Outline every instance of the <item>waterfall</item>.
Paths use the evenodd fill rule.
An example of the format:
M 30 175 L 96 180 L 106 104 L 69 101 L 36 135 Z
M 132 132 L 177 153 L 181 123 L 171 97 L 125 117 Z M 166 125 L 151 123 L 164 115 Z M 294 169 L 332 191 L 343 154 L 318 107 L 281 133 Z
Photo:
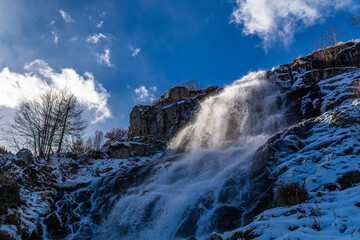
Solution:
M 281 93 L 277 86 L 266 80 L 264 71 L 250 73 L 236 81 L 217 95 L 209 98 L 202 102 L 192 122 L 178 133 L 169 144 L 169 149 L 182 150 L 176 153 L 176 160 L 164 161 L 154 174 L 143 185 L 128 190 L 118 201 L 99 231 L 99 239 L 185 239 L 192 235 L 200 239 L 207 239 L 213 231 L 222 232 L 231 230 L 241 226 L 248 201 L 249 175 L 249 168 L 253 154 L 270 136 L 279 131 L 285 126 L 284 109 L 281 104 Z

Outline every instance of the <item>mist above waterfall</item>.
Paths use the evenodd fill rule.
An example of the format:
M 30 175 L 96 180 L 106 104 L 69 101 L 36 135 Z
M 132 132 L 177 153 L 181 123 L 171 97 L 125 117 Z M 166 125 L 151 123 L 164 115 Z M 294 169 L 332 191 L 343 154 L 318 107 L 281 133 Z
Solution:
M 224 91 L 218 95 L 206 99 L 200 106 L 200 110 L 196 117 L 195 121 L 178 133 L 168 146 L 172 149 L 184 149 L 189 151 L 193 151 L 202 148 L 214 149 L 215 148 L 222 148 L 226 146 L 233 145 L 241 139 L 266 136 L 277 131 L 284 125 L 285 121 L 282 116 L 284 110 L 280 109 L 281 101 L 280 93 L 276 85 L 266 81 L 264 71 L 250 73 L 224 89 Z
M 265 71 L 251 73 L 228 86 L 220 93 L 205 100 L 200 106 L 199 110 L 194 119 L 190 124 L 179 132 L 169 144 L 170 149 L 186 150 L 182 153 L 176 153 L 175 160 L 167 161 L 162 161 L 156 173 L 140 186 L 128 190 L 115 205 L 112 212 L 99 231 L 99 239 L 179 239 L 194 236 L 200 239 L 206 237 L 214 231 L 222 232 L 234 229 L 243 223 L 243 218 L 249 198 L 249 167 L 255 151 L 273 134 L 280 130 L 286 124 L 283 115 L 281 93 L 275 85 L 267 81 L 265 77 Z

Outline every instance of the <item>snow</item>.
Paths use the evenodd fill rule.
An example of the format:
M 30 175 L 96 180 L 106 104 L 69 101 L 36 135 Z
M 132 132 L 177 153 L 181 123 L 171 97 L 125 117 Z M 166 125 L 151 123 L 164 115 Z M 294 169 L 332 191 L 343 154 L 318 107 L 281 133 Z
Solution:
M 112 143 L 111 146 L 117 146 L 122 145 L 128 147 L 130 147 L 132 145 L 145 145 L 145 143 L 136 142 L 132 141 L 117 141 L 119 142 Z
M 360 195 L 359 197 L 360 186 L 356 186 L 343 191 L 331 192 L 325 192 L 323 196 L 314 197 L 308 202 L 291 207 L 279 207 L 268 210 L 257 216 L 254 222 L 245 227 L 223 234 L 225 238 L 230 237 L 235 232 L 251 229 L 254 234 L 260 235 L 257 239 L 280 239 L 307 239 L 311 240 L 320 239 L 360 239 Z
M 143 157 L 124 159 L 86 159 L 86 161 L 76 160 L 59 155 L 55 155 L 50 158 L 50 163 L 43 160 L 38 160 L 35 164 L 29 165 L 36 170 L 37 184 L 30 183 L 26 180 L 24 172 L 27 168 L 21 168 L 13 164 L 7 175 L 23 181 L 20 185 L 20 194 L 24 204 L 17 209 L 9 209 L 7 214 L 20 213 L 21 227 L 26 229 L 29 233 L 36 229 L 37 219 L 50 213 L 53 209 L 54 204 L 52 197 L 56 192 L 54 188 L 66 188 L 78 186 L 80 184 L 90 184 L 102 178 L 116 173 L 123 172 L 137 166 L 143 165 L 148 162 L 161 157 L 162 152 L 150 157 Z M 17 227 L 13 225 L 1 225 L 0 230 L 4 230 L 17 239 L 21 238 L 16 235 Z M 73 171 L 73 166 L 77 166 L 77 170 Z
M 14 225 L 0 225 L 0 231 L 6 231 L 9 235 L 17 240 L 20 240 L 21 238 L 21 236 L 17 235 L 16 230 L 17 232 L 17 227 Z
M 295 182 L 304 183 L 310 197 L 305 203 L 293 206 L 273 208 L 265 211 L 256 217 L 253 222 L 248 225 L 222 235 L 224 239 L 229 238 L 236 232 L 244 232 L 248 231 L 258 236 L 257 239 L 360 239 L 360 184 L 358 183 L 347 188 L 340 185 L 339 180 L 348 173 L 359 172 L 360 168 L 360 103 L 358 98 L 360 70 L 349 69 L 348 72 L 317 82 L 323 95 L 321 104 L 321 111 L 322 115 L 315 119 L 308 120 L 314 124 L 304 140 L 294 133 L 284 132 L 279 140 L 279 148 L 276 153 L 276 162 L 269 169 L 271 176 L 275 181 L 274 192 L 281 181 L 285 183 Z M 302 77 L 300 74 L 291 89 L 295 89 L 303 86 Z M 310 103 L 311 99 L 305 96 L 301 101 L 302 107 Z M 317 99 L 311 103 L 316 105 L 321 103 Z M 328 186 L 333 186 L 332 192 Z

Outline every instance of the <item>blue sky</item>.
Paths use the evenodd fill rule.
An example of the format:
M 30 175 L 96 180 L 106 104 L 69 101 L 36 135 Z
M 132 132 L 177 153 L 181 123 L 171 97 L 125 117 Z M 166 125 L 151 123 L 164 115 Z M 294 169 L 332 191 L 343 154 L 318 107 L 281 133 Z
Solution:
M 21 102 L 27 101 L 47 87 L 59 87 L 65 84 L 78 95 L 86 110 L 85 116 L 89 121 L 88 135 L 97 128 L 105 131 L 115 127 L 127 127 L 129 123 L 128 115 L 135 104 L 147 104 L 160 96 L 170 88 L 192 79 L 205 79 L 205 86 L 218 85 L 225 86 L 251 71 L 270 68 L 277 65 L 287 63 L 298 56 L 307 54 L 313 50 L 313 42 L 319 39 L 321 34 L 330 23 L 346 31 L 339 39 L 344 41 L 360 37 L 360 31 L 349 24 L 350 15 L 359 12 L 357 0 L 324 0 L 320 1 L 298 0 L 240 0 L 234 1 L 222 0 L 198 1 L 188 0 L 181 1 L 151 0 L 103 0 L 73 1 L 35 0 L 31 1 L 9 0 L 0 0 L 0 83 L 3 87 L 0 91 L 0 106 L 9 118 Z

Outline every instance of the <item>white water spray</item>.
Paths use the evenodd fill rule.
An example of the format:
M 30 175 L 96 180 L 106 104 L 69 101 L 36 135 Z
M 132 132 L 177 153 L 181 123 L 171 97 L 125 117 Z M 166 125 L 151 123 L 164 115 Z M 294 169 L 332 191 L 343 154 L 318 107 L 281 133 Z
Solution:
M 195 236 L 199 239 L 206 238 L 214 231 L 222 232 L 236 228 L 242 223 L 242 218 L 248 198 L 248 172 L 252 157 L 257 148 L 263 144 L 273 134 L 281 130 L 285 123 L 281 106 L 281 95 L 277 87 L 265 80 L 265 72 L 256 72 L 247 75 L 226 88 L 219 95 L 208 98 L 202 103 L 194 121 L 178 133 L 169 145 L 169 148 L 185 150 L 176 160 L 165 162 L 149 180 L 140 186 L 129 190 L 117 203 L 101 230 L 100 239 L 185 239 L 190 236 Z

